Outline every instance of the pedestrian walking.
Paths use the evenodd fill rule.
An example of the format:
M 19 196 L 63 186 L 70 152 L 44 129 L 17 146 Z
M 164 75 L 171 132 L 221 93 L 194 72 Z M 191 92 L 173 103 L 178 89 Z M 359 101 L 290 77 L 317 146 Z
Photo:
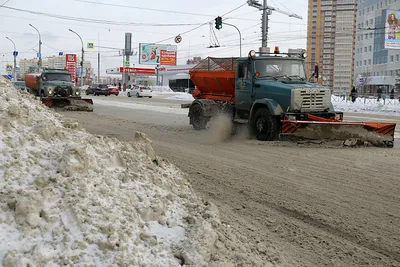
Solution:
M 378 97 L 377 101 L 378 100 L 379 102 L 382 97 L 382 92 L 383 92 L 381 87 L 379 87 L 377 91 Z

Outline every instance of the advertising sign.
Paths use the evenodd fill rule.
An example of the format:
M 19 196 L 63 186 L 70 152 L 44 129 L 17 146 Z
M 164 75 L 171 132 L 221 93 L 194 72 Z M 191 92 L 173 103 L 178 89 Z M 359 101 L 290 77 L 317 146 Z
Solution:
M 77 70 L 76 63 L 76 54 L 66 54 L 66 65 L 67 71 L 71 74 L 72 78 L 72 81 L 75 86 L 76 84 L 76 68 Z
M 385 23 L 385 40 L 384 44 L 386 49 L 400 49 L 400 21 L 399 23 L 400 17 L 400 11 L 392 10 L 386 10 Z
M 151 44 L 140 44 L 139 47 L 140 52 L 139 55 L 139 64 L 150 65 L 177 65 L 177 46 L 173 45 Z

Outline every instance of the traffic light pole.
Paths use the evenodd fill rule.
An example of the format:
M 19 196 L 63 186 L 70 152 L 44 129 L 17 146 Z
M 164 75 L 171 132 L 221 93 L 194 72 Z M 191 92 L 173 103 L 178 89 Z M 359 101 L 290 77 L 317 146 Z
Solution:
M 16 72 L 16 59 L 17 55 L 16 46 L 14 42 L 8 37 L 5 38 L 12 42 L 13 46 L 14 46 L 14 50 L 13 54 L 14 58 L 13 76 L 13 80 L 14 82 L 17 81 Z
M 219 15 L 216 19 L 215 17 L 215 28 L 218 30 L 222 29 L 222 24 L 225 24 L 229 26 L 233 27 L 238 31 L 239 35 L 240 54 L 240 58 L 242 55 L 242 39 L 240 30 L 235 26 L 235 25 L 223 22 L 222 23 L 222 19 Z
M 242 39 L 240 30 L 234 25 L 227 23 L 224 22 L 224 24 L 235 28 L 238 32 L 239 34 L 239 40 L 240 42 L 239 41 L 240 47 L 240 57 L 242 57 Z

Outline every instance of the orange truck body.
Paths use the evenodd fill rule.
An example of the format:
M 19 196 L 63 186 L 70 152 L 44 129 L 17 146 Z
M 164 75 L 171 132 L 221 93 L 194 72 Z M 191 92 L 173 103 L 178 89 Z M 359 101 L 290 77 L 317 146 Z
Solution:
M 192 94 L 196 99 L 207 99 L 234 102 L 235 98 L 236 65 L 236 58 L 213 58 L 209 57 L 190 70 L 190 78 L 196 87 Z
M 25 81 L 26 87 L 33 89 L 39 89 L 40 85 L 41 74 L 39 73 L 30 73 L 25 75 Z

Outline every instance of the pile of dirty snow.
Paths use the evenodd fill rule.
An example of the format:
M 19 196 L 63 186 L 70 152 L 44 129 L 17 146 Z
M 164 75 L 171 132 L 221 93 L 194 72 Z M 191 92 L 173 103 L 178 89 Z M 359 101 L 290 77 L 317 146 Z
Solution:
M 92 135 L 81 129 L 78 123 L 66 119 L 42 105 L 29 94 L 19 92 L 2 78 L 0 84 L 0 266 L 182 266 L 265 266 L 256 253 L 252 253 L 247 243 L 242 243 L 230 230 L 229 226 L 220 223 L 217 208 L 196 196 L 180 171 L 155 155 L 150 142 L 144 134 L 137 132 L 133 143 L 123 143 L 115 139 Z

